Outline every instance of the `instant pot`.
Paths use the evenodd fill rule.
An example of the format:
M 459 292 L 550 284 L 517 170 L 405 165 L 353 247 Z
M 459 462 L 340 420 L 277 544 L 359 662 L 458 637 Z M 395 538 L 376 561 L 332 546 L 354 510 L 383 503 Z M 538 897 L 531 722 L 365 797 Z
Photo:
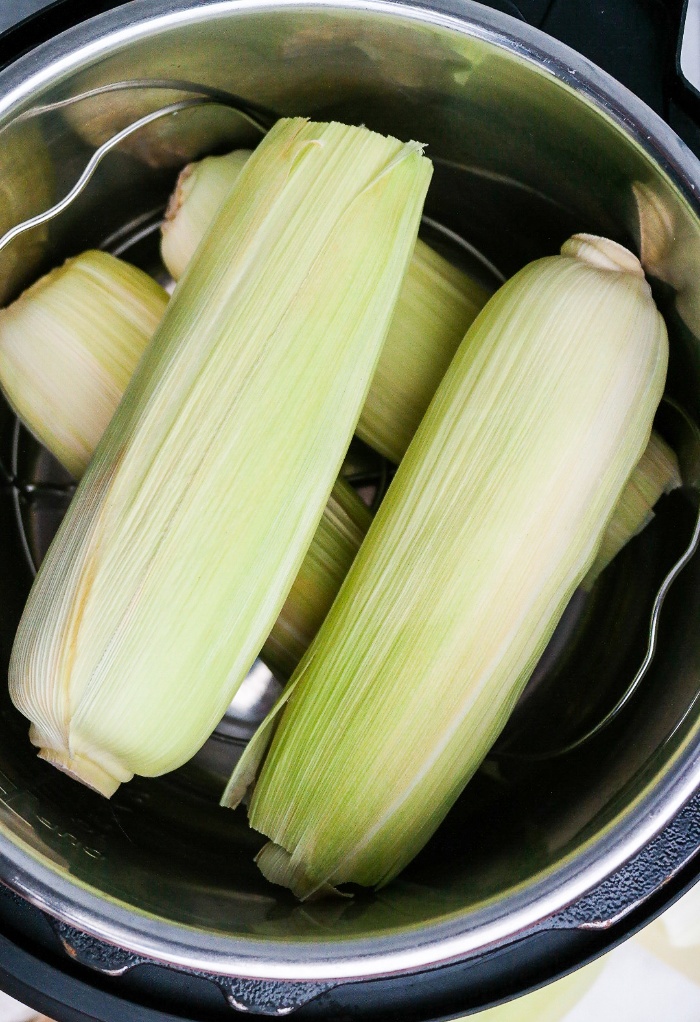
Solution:
M 664 501 L 653 524 L 627 547 L 572 619 L 499 744 L 432 840 L 399 879 L 380 892 L 303 905 L 262 879 L 252 861 L 263 839 L 247 828 L 245 813 L 217 807 L 225 778 L 270 697 L 270 680 L 253 673 L 245 705 L 239 702 L 192 763 L 161 779 L 134 779 L 108 802 L 36 760 L 24 721 L 0 692 L 0 989 L 59 1020 L 122 1022 L 231 1021 L 240 1013 L 311 1019 L 425 1022 L 467 1015 L 545 983 L 600 954 L 650 920 L 695 880 L 700 869 L 700 555 L 692 555 L 671 586 L 659 617 L 654 656 L 638 688 L 605 728 L 575 744 L 621 698 L 647 650 L 651 609 L 660 584 L 689 541 L 698 513 L 700 390 L 700 162 L 700 98 L 678 64 L 685 11 L 680 3 L 638 0 L 593 5 L 586 0 L 502 0 L 489 6 L 455 0 L 140 0 L 128 3 L 60 0 L 0 38 L 0 234 L 67 196 L 101 146 L 130 122 L 171 104 L 177 111 L 151 122 L 106 155 L 74 203 L 0 252 L 0 291 L 5 302 L 46 268 L 89 246 L 104 247 L 158 273 L 156 229 L 177 172 L 190 158 L 256 142 L 261 112 L 338 119 L 425 142 L 436 167 L 424 221 L 432 240 L 485 276 L 508 276 L 530 259 L 555 252 L 570 233 L 585 231 L 609 235 L 641 252 L 672 341 L 667 396 L 656 425 L 680 449 L 685 487 Z M 0 651 L 4 669 L 33 573 L 70 498 L 71 482 L 2 405 L 0 416 Z

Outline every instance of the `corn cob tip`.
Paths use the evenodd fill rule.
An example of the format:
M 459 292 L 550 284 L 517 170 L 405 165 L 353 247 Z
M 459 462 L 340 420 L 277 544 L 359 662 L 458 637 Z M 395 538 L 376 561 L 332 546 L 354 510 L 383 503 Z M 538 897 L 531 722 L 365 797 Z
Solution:
M 624 246 L 607 238 L 585 233 L 579 233 L 571 237 L 562 245 L 561 255 L 576 258 L 596 268 L 628 273 L 634 276 L 644 278 L 644 271 L 641 263 L 637 256 Z
M 671 212 L 652 188 L 641 182 L 633 182 L 632 189 L 636 204 L 641 228 L 641 237 L 642 261 L 644 265 L 662 254 L 665 255 L 674 236 L 674 226 Z M 650 246 L 649 258 L 645 258 L 645 245 Z
M 191 162 L 185 166 L 179 174 L 176 183 L 175 187 L 170 197 L 164 214 L 164 218 L 161 230 L 163 234 L 167 233 L 178 214 L 185 200 L 184 188 L 186 181 L 190 178 L 194 171 L 196 164 Z
M 57 750 L 43 747 L 39 749 L 38 754 L 39 758 L 49 763 L 75 780 L 79 781 L 99 794 L 107 798 L 111 798 L 123 782 L 131 780 L 133 773 L 124 772 L 124 776 L 117 778 L 101 765 L 79 754 L 72 756 Z
M 398 875 L 435 831 L 496 740 L 571 595 L 591 561 L 617 499 L 647 443 L 667 371 L 667 331 L 629 252 L 602 239 L 576 236 L 564 246 L 563 255 L 531 263 L 507 283 L 474 321 L 425 415 L 336 600 L 290 684 L 299 686 L 288 702 L 256 779 L 248 813 L 250 825 L 270 839 L 256 862 L 263 875 L 304 899 L 325 883 L 382 887 Z M 439 502 L 426 498 L 426 478 Z M 397 607 L 397 594 L 408 594 L 404 605 Z
M 114 759 L 110 762 L 99 763 L 82 753 L 70 753 L 65 750 L 50 747 L 45 736 L 37 725 L 32 723 L 29 730 L 29 737 L 32 744 L 38 748 L 38 757 L 107 798 L 111 798 L 121 784 L 131 780 L 134 775 L 121 763 Z

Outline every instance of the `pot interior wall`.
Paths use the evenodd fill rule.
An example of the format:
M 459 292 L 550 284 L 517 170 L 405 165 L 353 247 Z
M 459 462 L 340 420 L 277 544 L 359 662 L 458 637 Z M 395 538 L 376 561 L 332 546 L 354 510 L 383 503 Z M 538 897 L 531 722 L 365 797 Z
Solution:
M 585 607 L 578 609 L 567 644 L 529 704 L 524 704 L 501 742 L 501 754 L 490 758 L 428 845 L 398 881 L 379 893 L 303 907 L 261 878 L 251 860 L 263 840 L 248 829 L 243 809 L 231 814 L 217 805 L 225 768 L 240 748 L 224 737 L 213 738 L 204 754 L 170 776 L 127 784 L 108 803 L 35 759 L 25 724 L 1 692 L 3 740 L 0 744 L 0 829 L 57 871 L 139 911 L 217 934 L 279 940 L 341 940 L 403 931 L 453 915 L 485 910 L 554 871 L 592 839 L 600 842 L 651 782 L 666 783 L 673 759 L 694 734 L 700 655 L 697 626 L 700 598 L 698 559 L 679 577 L 663 613 L 658 655 L 641 691 L 615 724 L 575 754 L 541 761 L 526 758 L 574 737 L 611 707 L 644 656 L 652 594 L 691 534 L 696 507 L 686 493 L 667 499 L 653 526 L 633 542 L 601 580 Z M 203 16 L 134 40 L 57 77 L 31 99 L 34 108 L 123 81 L 151 85 L 110 91 L 18 121 L 15 109 L 0 134 L 0 188 L 6 189 L 3 229 L 48 205 L 74 183 L 96 145 L 135 117 L 187 95 L 182 82 L 224 90 L 277 112 L 339 119 L 425 142 L 436 169 L 425 213 L 465 239 L 483 259 L 507 277 L 531 258 L 554 253 L 575 230 L 605 234 L 640 250 L 640 218 L 657 297 L 673 337 L 668 392 L 695 417 L 700 407 L 699 300 L 688 281 L 699 281 L 700 224 L 681 194 L 646 150 L 608 116 L 549 72 L 481 35 L 424 25 L 402 14 L 285 7 Z M 5 299 L 49 265 L 124 231 L 125 239 L 156 221 L 179 168 L 192 157 L 256 141 L 256 130 L 224 106 L 182 112 L 158 123 L 106 158 L 81 199 L 47 229 L 39 228 L 0 254 L 0 276 Z M 2 462 L 7 479 L 0 493 L 0 652 L 5 670 L 17 622 L 31 581 L 31 556 L 55 527 L 66 505 L 65 479 L 3 405 L 0 433 Z M 55 481 L 56 491 L 16 490 L 15 479 Z

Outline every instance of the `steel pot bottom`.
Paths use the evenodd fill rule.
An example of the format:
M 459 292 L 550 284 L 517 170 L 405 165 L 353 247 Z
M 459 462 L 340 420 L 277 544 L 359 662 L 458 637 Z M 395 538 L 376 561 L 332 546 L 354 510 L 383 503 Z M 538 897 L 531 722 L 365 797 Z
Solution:
M 396 975 L 456 960 L 472 963 L 485 947 L 500 949 L 578 903 L 569 925 L 587 923 L 584 893 L 610 876 L 668 823 L 692 793 L 698 782 L 699 564 L 688 565 L 664 608 L 657 657 L 640 693 L 611 728 L 573 755 L 540 761 L 521 757 L 576 734 L 614 702 L 643 657 L 652 595 L 659 580 L 692 529 L 695 506 L 681 497 L 663 508 L 656 525 L 634 542 L 601 582 L 549 673 L 535 712 L 522 712 L 510 729 L 509 757 L 490 758 L 426 848 L 398 880 L 380 893 L 360 893 L 351 901 L 299 906 L 288 893 L 264 883 L 252 861 L 263 840 L 248 829 L 244 812 L 229 813 L 216 805 L 226 767 L 236 755 L 236 735 L 218 734 L 192 763 L 165 778 L 133 780 L 108 803 L 37 761 L 28 742 L 26 723 L 2 696 L 4 741 L 0 750 L 0 871 L 5 883 L 64 923 L 139 955 L 202 973 L 302 983 Z M 699 326 L 700 226 L 694 191 L 700 184 L 697 162 L 659 120 L 622 88 L 561 45 L 474 4 L 426 9 L 393 3 L 161 3 L 141 0 L 54 40 L 0 75 L 0 159 L 6 181 L 23 153 L 30 170 L 11 186 L 5 215 L 12 224 L 48 205 L 46 187 L 58 198 L 74 183 L 97 144 L 135 117 L 204 87 L 234 94 L 278 112 L 336 118 L 426 142 L 436 170 L 425 213 L 469 241 L 482 265 L 509 275 L 529 259 L 554 252 L 573 231 L 603 233 L 639 249 L 640 235 L 671 336 L 670 394 L 694 415 L 700 400 Z M 44 267 L 110 236 L 136 222 L 148 226 L 161 208 L 180 166 L 190 157 L 257 140 L 246 120 L 220 106 L 181 113 L 140 135 L 105 159 L 82 198 L 47 230 L 37 229 L 0 256 L 5 299 Z M 50 478 L 51 466 L 3 408 L 1 437 L 7 480 L 0 495 L 0 638 L 4 666 L 32 576 L 31 563 L 62 511 L 61 493 L 52 500 L 17 482 Z M 649 892 L 632 890 L 616 906 L 620 915 Z M 140 87 L 103 91 L 106 86 L 139 80 Z

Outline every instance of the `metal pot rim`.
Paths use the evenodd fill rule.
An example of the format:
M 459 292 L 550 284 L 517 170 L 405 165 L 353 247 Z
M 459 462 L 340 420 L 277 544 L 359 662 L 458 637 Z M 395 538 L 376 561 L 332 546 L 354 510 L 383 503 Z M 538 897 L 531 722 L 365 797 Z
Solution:
M 26 847 L 0 834 L 0 879 L 23 897 L 53 917 L 99 939 L 149 958 L 190 970 L 255 979 L 311 981 L 379 977 L 446 964 L 515 939 L 532 930 L 546 927 L 555 915 L 584 896 L 633 857 L 668 825 L 700 786 L 700 736 L 696 733 L 667 767 L 662 782 L 650 787 L 604 836 L 590 840 L 583 851 L 565 861 L 554 873 L 502 898 L 495 913 L 492 906 L 465 916 L 461 912 L 420 931 L 338 943 L 243 940 L 186 928 L 112 902 L 36 859 Z M 307 9 L 358 9 L 391 18 L 414 20 L 484 40 L 508 51 L 569 87 L 636 141 L 674 181 L 691 205 L 700 213 L 700 163 L 662 119 L 616 81 L 579 54 L 541 32 L 469 0 L 436 0 L 428 5 L 404 0 L 287 0 L 197 0 L 153 0 L 134 2 L 100 15 L 38 47 L 0 73 L 0 121 L 25 107 L 37 90 L 68 75 L 75 68 L 140 36 L 155 34 L 175 25 L 254 10 Z

